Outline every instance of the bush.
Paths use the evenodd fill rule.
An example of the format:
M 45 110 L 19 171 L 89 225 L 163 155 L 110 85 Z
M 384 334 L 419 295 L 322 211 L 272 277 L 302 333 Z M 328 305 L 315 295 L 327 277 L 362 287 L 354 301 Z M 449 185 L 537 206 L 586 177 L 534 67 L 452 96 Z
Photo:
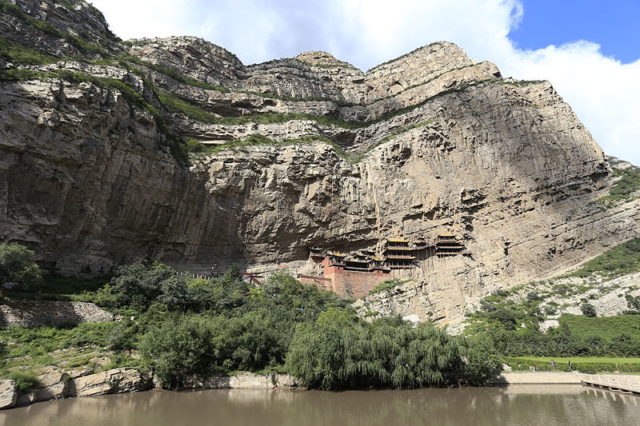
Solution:
M 390 279 L 383 282 L 375 287 L 371 290 L 370 289 L 369 294 L 373 294 L 384 291 L 390 289 L 407 282 L 407 280 L 394 279 Z
M 118 268 L 115 278 L 110 283 L 110 291 L 116 295 L 116 305 L 121 306 L 132 306 L 137 308 L 146 309 L 154 302 L 161 299 L 169 303 L 177 302 L 177 308 L 183 308 L 184 296 L 186 289 L 186 283 L 178 277 L 176 271 L 169 266 L 158 263 L 148 265 L 138 262 Z
M 308 323 L 298 326 L 287 359 L 287 371 L 299 378 L 304 385 L 315 388 L 330 390 L 371 387 L 413 388 L 423 386 L 469 384 L 485 384 L 494 379 L 500 368 L 500 364 L 490 352 L 483 352 L 480 347 L 463 339 L 450 336 L 430 324 L 422 324 L 415 328 L 400 319 L 386 318 L 367 323 L 343 310 L 330 309 L 321 314 L 315 323 Z
M 528 301 L 538 301 L 542 300 L 540 296 L 539 296 L 537 292 L 532 291 L 528 293 L 526 297 Z
M 625 297 L 627 301 L 627 306 L 629 309 L 628 314 L 640 314 L 640 296 L 638 296 L 634 297 L 628 294 Z
M 16 382 L 16 386 L 20 393 L 27 393 L 38 387 L 40 383 L 36 374 L 32 371 L 16 371 L 9 374 L 8 378 L 13 380 Z
M 164 387 L 171 388 L 181 387 L 190 376 L 206 376 L 214 371 L 216 364 L 216 349 L 213 343 L 214 336 L 208 318 L 184 317 L 162 323 L 143 336 L 140 345 L 140 349 L 142 356 L 153 361 L 155 372 L 161 380 Z
M 106 342 L 109 348 L 115 351 L 131 350 L 136 348 L 139 339 L 142 332 L 142 327 L 130 319 L 126 319 L 119 322 L 115 328 L 111 332 L 108 336 Z
M 583 303 L 580 307 L 581 310 L 584 316 L 589 317 L 595 317 L 598 315 L 594 306 L 588 303 Z
M 0 245 L 0 281 L 8 281 L 15 282 L 26 287 L 36 284 L 42 280 L 42 273 L 35 261 L 35 253 L 24 246 L 16 243 L 4 244 Z
M 142 355 L 155 367 L 156 372 L 166 386 L 170 388 L 183 386 L 189 378 L 205 379 L 209 375 L 215 373 L 227 373 L 238 370 L 258 371 L 268 367 L 275 367 L 283 363 L 287 348 L 278 345 L 275 328 L 268 318 L 255 311 L 237 318 L 213 317 L 205 317 L 194 315 L 188 315 L 171 318 L 154 327 L 142 337 L 140 346 Z

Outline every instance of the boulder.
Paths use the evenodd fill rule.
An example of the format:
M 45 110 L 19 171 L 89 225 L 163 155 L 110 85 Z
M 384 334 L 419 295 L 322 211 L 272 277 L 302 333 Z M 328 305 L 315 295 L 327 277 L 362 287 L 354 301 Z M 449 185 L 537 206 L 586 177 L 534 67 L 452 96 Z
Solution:
M 88 396 L 94 396 L 115 393 L 137 392 L 150 389 L 152 386 L 152 380 L 145 374 L 140 373 L 138 370 L 125 368 L 119 368 L 76 378 L 73 382 L 72 390 L 71 391 L 72 395 L 81 397 Z
M 18 393 L 16 388 L 16 384 L 14 380 L 4 379 L 0 381 L 0 409 L 8 408 L 12 407 L 16 404 L 18 397 Z

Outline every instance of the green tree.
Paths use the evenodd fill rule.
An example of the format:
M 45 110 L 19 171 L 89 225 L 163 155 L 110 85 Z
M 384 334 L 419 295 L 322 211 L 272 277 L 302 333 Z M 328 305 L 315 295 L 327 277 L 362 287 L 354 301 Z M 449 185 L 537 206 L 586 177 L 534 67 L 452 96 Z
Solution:
M 40 269 L 35 260 L 35 253 L 24 246 L 16 243 L 4 244 L 0 245 L 0 281 L 5 282 L 15 282 L 25 287 L 36 284 L 42 280 L 42 274 Z
M 184 308 L 187 303 L 186 298 L 186 284 L 173 268 L 160 263 L 155 263 L 148 265 L 141 262 L 122 266 L 117 269 L 116 276 L 110 283 L 110 292 L 115 295 L 116 304 L 120 306 L 131 306 L 142 309 L 147 309 L 154 301 L 161 301 L 171 307 L 178 309 Z
M 329 390 L 368 387 L 383 387 L 406 388 L 425 386 L 455 385 L 464 383 L 475 384 L 485 384 L 493 379 L 500 370 L 500 364 L 492 351 L 482 352 L 483 348 L 464 339 L 447 335 L 445 331 L 430 324 L 421 324 L 415 328 L 398 318 L 383 318 L 370 323 L 363 322 L 346 310 L 330 309 L 320 314 L 315 323 L 304 323 L 297 327 L 287 359 L 287 370 L 307 386 Z
M 153 361 L 155 372 L 162 381 L 164 388 L 176 388 L 184 385 L 187 379 L 194 376 L 202 377 L 214 371 L 217 364 L 215 348 L 213 342 L 213 330 L 207 318 L 188 316 L 172 318 L 151 329 L 151 330 L 141 338 L 140 349 L 142 356 Z

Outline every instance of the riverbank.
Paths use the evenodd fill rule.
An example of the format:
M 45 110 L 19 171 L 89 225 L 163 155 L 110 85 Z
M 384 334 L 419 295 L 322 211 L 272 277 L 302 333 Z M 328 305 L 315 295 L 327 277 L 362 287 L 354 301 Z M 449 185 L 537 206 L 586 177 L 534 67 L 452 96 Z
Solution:
M 36 402 L 79 397 L 85 397 L 146 391 L 153 389 L 162 389 L 162 383 L 158 378 L 136 369 L 120 368 L 77 377 L 80 371 L 71 371 L 63 374 L 52 372 L 39 378 L 40 386 L 28 392 L 20 392 L 15 381 L 6 379 L 0 381 L 0 409 L 26 406 Z M 522 385 L 563 385 L 600 384 L 605 387 L 627 386 L 629 391 L 640 392 L 640 375 L 625 375 L 621 374 L 595 375 L 561 372 L 504 372 L 495 384 L 499 386 Z M 234 375 L 217 375 L 204 380 L 194 379 L 187 382 L 180 390 L 246 389 L 261 390 L 288 389 L 306 389 L 300 387 L 294 377 L 286 374 L 271 373 L 261 374 L 242 372 Z
M 0 423 L 4 426 L 43 425 L 52 426 L 109 426 L 118 425 L 139 426 L 170 426 L 188 424 L 219 424 L 227 426 L 259 425 L 264 426 L 319 426 L 334 425 L 357 426 L 389 426 L 419 424 L 439 424 L 451 426 L 467 426 L 471 424 L 499 426 L 528 425 L 533 423 L 548 426 L 573 426 L 634 425 L 640 417 L 640 397 L 575 385 L 556 385 L 517 385 L 498 387 L 429 388 L 406 390 L 345 391 L 341 392 L 237 389 L 185 392 L 150 391 L 89 398 L 72 398 L 35 404 L 29 406 L 0 411 Z
M 145 372 L 130 368 L 117 368 L 101 372 L 84 375 L 81 369 L 64 372 L 53 370 L 38 377 L 38 387 L 26 392 L 21 392 L 15 380 L 7 379 L 0 380 L 0 409 L 4 409 L 29 405 L 36 402 L 77 397 L 101 396 L 109 394 L 130 393 L 164 388 L 161 380 Z M 273 373 L 261 374 L 245 372 L 232 375 L 216 375 L 203 380 L 197 379 L 188 380 L 180 390 L 241 389 L 260 389 L 267 390 L 280 388 L 291 389 L 298 387 L 295 379 L 291 375 Z

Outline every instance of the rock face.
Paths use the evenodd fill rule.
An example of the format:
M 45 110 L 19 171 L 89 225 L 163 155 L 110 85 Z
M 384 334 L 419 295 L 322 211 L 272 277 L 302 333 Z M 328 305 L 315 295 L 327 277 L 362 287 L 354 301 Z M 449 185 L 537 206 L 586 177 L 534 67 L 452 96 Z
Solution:
M 14 380 L 5 379 L 0 381 L 0 409 L 8 408 L 12 407 L 17 403 L 18 393 L 16 389 L 16 384 Z
M 144 374 L 135 369 L 119 368 L 80 377 L 73 380 L 73 386 L 68 395 L 81 397 L 88 396 L 95 396 L 116 393 L 136 392 L 150 389 L 152 386 L 152 380 Z
M 0 83 L 0 241 L 19 241 L 35 248 L 43 261 L 62 274 L 90 274 L 108 272 L 114 264 L 144 257 L 154 258 L 191 271 L 221 270 L 233 263 L 262 268 L 284 264 L 299 272 L 314 272 L 307 260 L 309 246 L 347 251 L 377 247 L 386 237 L 427 238 L 447 231 L 461 236 L 473 256 L 422 261 L 417 269 L 394 274 L 410 281 L 390 292 L 366 299 L 367 309 L 447 322 L 460 321 L 467 305 L 494 290 L 553 275 L 603 251 L 607 247 L 639 234 L 640 203 L 633 199 L 605 209 L 597 202 L 615 183 L 609 163 L 593 138 L 548 82 L 524 82 L 501 78 L 496 65 L 471 60 L 459 47 L 447 42 L 435 43 L 364 72 L 323 52 L 308 52 L 293 58 L 246 66 L 227 50 L 190 36 L 119 43 L 110 34 L 100 13 L 80 0 L 72 9 L 50 2 L 16 1 L 17 7 L 34 19 L 43 20 L 102 48 L 100 62 L 65 60 L 74 50 L 12 14 L 0 14 L 1 22 L 20 21 L 19 29 L 4 25 L 5 38 L 55 57 L 49 65 L 4 65 L 39 72 Z M 190 167 L 177 160 L 175 138 L 193 138 L 209 146 L 227 142 L 217 151 L 191 159 Z M 232 144 L 257 134 L 262 144 Z

